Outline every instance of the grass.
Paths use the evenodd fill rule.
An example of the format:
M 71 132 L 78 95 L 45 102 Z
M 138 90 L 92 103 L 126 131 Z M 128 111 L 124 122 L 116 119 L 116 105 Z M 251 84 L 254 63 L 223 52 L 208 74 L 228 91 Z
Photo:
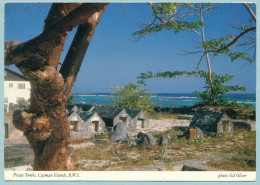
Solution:
M 256 163 L 255 158 L 250 159 L 250 158 L 247 159 L 243 157 L 238 156 L 240 157 L 232 157 L 231 159 L 215 160 L 208 162 L 207 165 L 212 167 L 224 169 L 230 171 L 255 171 L 256 169 Z
M 225 140 L 229 141 L 229 147 L 224 150 L 225 153 L 230 153 L 235 155 L 235 156 L 228 160 L 229 159 L 217 160 L 213 160 L 206 164 L 212 167 L 221 168 L 226 170 L 239 171 L 255 171 L 256 169 L 256 134 L 257 133 L 248 131 L 242 129 L 235 133 L 237 137 L 234 137 L 226 136 L 218 139 L 222 141 L 222 142 Z M 240 139 L 242 140 L 237 140 Z
M 153 148 L 149 146 L 140 146 L 115 143 L 110 143 L 103 145 L 96 145 L 95 147 L 75 150 L 72 151 L 77 164 L 78 163 L 83 160 L 93 160 L 98 162 L 102 160 L 108 161 L 106 164 L 97 167 L 89 165 L 85 169 L 79 164 L 76 165 L 76 170 L 116 170 L 133 168 L 164 163 L 169 171 L 172 169 L 172 165 L 177 161 L 192 159 L 197 159 L 208 156 L 224 154 L 231 154 L 234 156 L 230 159 L 216 160 L 209 161 L 207 165 L 213 167 L 225 170 L 246 171 L 255 171 L 255 163 L 256 153 L 255 149 L 256 145 L 255 139 L 256 137 L 255 132 L 240 130 L 232 135 L 228 134 L 222 134 L 212 137 L 201 138 L 192 140 L 184 138 L 171 137 L 171 135 L 181 135 L 183 131 L 172 129 L 162 133 L 152 133 L 158 139 L 162 137 L 169 137 L 170 143 L 167 147 L 159 146 Z
M 103 170 L 114 165 L 115 166 L 124 168 L 128 168 L 141 166 L 152 165 L 151 161 L 153 161 L 150 154 L 149 155 L 150 150 L 143 146 L 141 147 L 127 147 L 129 146 L 123 144 L 121 145 L 117 143 L 112 143 L 108 145 L 98 145 L 92 148 L 89 148 L 73 150 L 73 156 L 77 161 L 86 160 L 93 160 L 102 161 L 100 160 L 110 161 L 110 164 L 108 161 L 108 165 L 102 166 L 95 169 L 88 168 L 84 169 L 80 165 L 76 166 L 76 170 Z M 133 154 L 134 157 L 129 156 L 128 154 Z

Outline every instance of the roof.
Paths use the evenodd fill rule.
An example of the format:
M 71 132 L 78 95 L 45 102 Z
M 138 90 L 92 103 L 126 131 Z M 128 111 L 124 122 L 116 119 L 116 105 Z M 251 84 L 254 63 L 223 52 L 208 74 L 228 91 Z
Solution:
M 97 106 L 93 111 L 93 112 L 97 112 L 102 119 L 104 118 L 113 119 L 124 109 L 117 109 L 110 106 Z
M 7 81 L 28 81 L 28 79 L 27 79 L 23 76 L 7 68 L 5 68 L 4 71 L 5 71 L 4 80 Z
M 75 105 L 67 105 L 66 108 L 70 111 L 78 111 L 78 107 Z
M 94 105 L 86 104 L 74 104 L 80 109 L 82 109 L 82 111 L 89 111 L 93 106 Z
M 76 113 L 78 113 L 78 114 L 85 123 L 95 112 L 94 112 L 80 111 Z
M 136 117 L 141 111 L 141 110 L 127 109 L 125 109 L 126 111 L 132 119 Z
M 67 113 L 67 117 L 71 116 L 74 112 L 78 113 L 77 112 L 70 109 L 68 115 Z
M 217 124 L 223 116 L 224 114 L 223 112 L 219 112 L 215 111 L 203 110 L 204 109 L 196 111 L 190 123 L 190 127 L 197 127 L 201 129 L 202 131 L 209 132 L 217 132 Z
M 69 111 L 72 110 L 75 106 L 79 109 L 77 110 L 84 111 L 88 111 L 95 105 L 85 104 L 76 104 L 72 105 L 67 105 L 67 108 Z

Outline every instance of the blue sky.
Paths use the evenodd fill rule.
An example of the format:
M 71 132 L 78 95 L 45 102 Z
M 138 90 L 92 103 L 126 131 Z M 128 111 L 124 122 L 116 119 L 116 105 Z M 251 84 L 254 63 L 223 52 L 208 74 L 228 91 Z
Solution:
M 149 71 L 158 72 L 169 70 L 182 70 L 191 71 L 196 69 L 198 59 L 198 55 L 180 55 L 178 49 L 183 49 L 193 51 L 195 43 L 189 38 L 198 39 L 197 35 L 186 32 L 175 35 L 173 31 L 164 31 L 150 35 L 134 43 L 131 34 L 139 29 L 137 24 L 145 22 L 149 23 L 151 19 L 151 9 L 145 4 L 124 4 L 124 9 L 122 4 L 110 4 L 104 14 L 96 30 L 73 88 L 71 92 L 78 93 L 111 92 L 112 88 L 117 86 L 121 86 L 132 81 L 137 82 L 136 78 L 140 73 Z M 7 4 L 5 8 L 5 40 L 14 40 L 24 42 L 36 36 L 42 32 L 44 21 L 50 7 L 50 3 L 36 5 L 32 4 Z M 236 16 L 243 23 L 248 23 L 249 15 L 245 8 L 240 4 L 218 4 L 219 9 L 211 14 L 211 16 L 205 17 L 206 26 L 205 31 L 207 38 L 215 38 L 223 35 L 223 31 L 233 32 L 226 25 L 237 22 Z M 247 89 L 247 93 L 255 93 L 256 81 L 256 63 L 249 64 L 241 60 L 231 63 L 229 58 L 225 56 L 219 56 L 212 59 L 212 71 L 218 74 L 228 73 L 234 75 L 234 79 L 230 84 L 245 86 Z M 151 89 L 151 92 L 166 93 L 175 93 L 190 92 L 203 89 L 204 83 L 203 79 L 193 78 L 179 78 L 177 79 L 152 79 L 147 81 L 147 88 Z M 75 32 L 75 30 L 70 33 L 60 62 L 62 62 Z M 206 61 L 202 61 L 201 69 L 207 70 Z

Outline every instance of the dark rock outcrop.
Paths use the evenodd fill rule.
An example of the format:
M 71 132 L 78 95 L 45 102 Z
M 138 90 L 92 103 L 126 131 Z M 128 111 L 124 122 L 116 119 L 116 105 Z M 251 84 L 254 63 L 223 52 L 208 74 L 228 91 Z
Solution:
M 149 133 L 145 133 L 139 132 L 137 136 L 137 141 L 136 139 L 137 145 L 145 144 L 145 143 L 152 146 L 153 147 L 157 146 L 156 145 L 156 139 L 153 135 Z

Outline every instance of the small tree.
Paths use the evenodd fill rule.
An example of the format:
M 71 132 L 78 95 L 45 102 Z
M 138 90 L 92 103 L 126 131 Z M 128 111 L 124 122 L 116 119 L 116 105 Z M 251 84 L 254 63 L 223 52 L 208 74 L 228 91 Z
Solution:
M 239 86 L 235 85 L 236 86 L 230 85 L 223 85 L 234 78 L 232 76 L 228 74 L 218 75 L 214 73 L 212 73 L 212 76 L 211 83 L 208 77 L 208 73 L 207 73 L 204 71 L 198 71 L 199 77 L 206 79 L 205 80 L 206 86 L 204 86 L 205 90 L 206 91 L 201 92 L 195 91 L 194 93 L 198 94 L 202 99 L 203 101 L 203 103 L 210 105 L 221 105 L 224 101 L 222 95 L 229 92 L 234 91 L 246 91 L 246 88 L 244 87 Z
M 138 109 L 140 109 L 144 111 L 153 111 L 153 107 L 155 104 L 155 102 L 152 102 L 151 99 L 152 95 L 146 93 L 150 90 L 148 89 L 142 89 L 141 86 L 133 82 L 131 82 L 127 85 L 125 85 L 121 87 L 117 87 L 113 89 L 113 91 L 112 96 L 116 96 L 114 104 L 115 107 L 118 108 Z
M 155 3 L 157 4 L 147 3 L 152 8 L 153 12 L 152 14 L 154 18 L 152 22 L 144 27 L 140 30 L 133 33 L 133 35 L 139 39 L 147 35 L 165 30 L 173 30 L 175 34 L 185 31 L 196 33 L 200 40 L 194 40 L 198 45 L 199 50 L 195 51 L 188 51 L 182 50 L 186 56 L 186 54 L 202 54 L 198 59 L 197 70 L 199 70 L 200 64 L 206 56 L 206 58 L 208 73 L 204 72 L 199 75 L 205 79 L 206 87 L 206 91 L 200 93 L 196 92 L 208 103 L 218 104 L 220 100 L 218 94 L 224 94 L 224 91 L 240 91 L 241 89 L 236 86 L 221 86 L 226 82 L 232 79 L 233 77 L 229 75 L 215 75 L 214 79 L 212 79 L 213 73 L 212 73 L 210 57 L 215 57 L 221 54 L 224 54 L 230 57 L 231 61 L 233 62 L 239 59 L 242 59 L 251 63 L 255 61 L 256 47 L 256 41 L 255 37 L 256 31 L 256 17 L 252 8 L 255 5 L 250 5 L 246 3 L 242 4 L 245 6 L 251 17 L 246 24 L 241 24 L 238 20 L 239 26 L 231 26 L 234 30 L 238 30 L 238 34 L 229 34 L 225 36 L 213 39 L 206 40 L 205 28 L 206 24 L 202 16 L 208 15 L 213 10 L 217 9 L 216 4 L 208 3 Z M 140 79 L 146 79 L 156 77 L 164 77 L 169 78 L 181 76 L 193 76 L 197 72 L 173 71 L 174 72 L 168 71 L 160 73 L 154 74 L 151 72 L 146 73 L 141 73 Z M 187 21 L 186 17 L 190 17 L 190 21 Z M 198 19 L 193 19 L 197 17 L 198 15 Z M 206 78 L 206 74 L 209 76 Z

